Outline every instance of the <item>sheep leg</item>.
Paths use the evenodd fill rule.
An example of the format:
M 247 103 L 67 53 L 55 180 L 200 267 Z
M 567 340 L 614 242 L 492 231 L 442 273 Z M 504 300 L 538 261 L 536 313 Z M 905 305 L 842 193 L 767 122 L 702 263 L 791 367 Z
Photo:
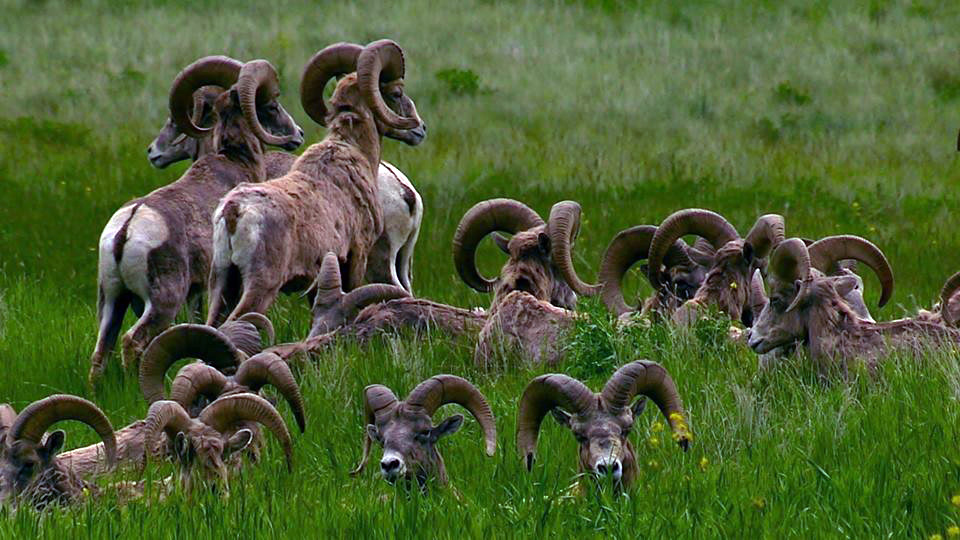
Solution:
M 419 227 L 416 227 L 408 239 L 401 247 L 395 258 L 396 264 L 396 274 L 402 287 L 413 295 L 412 284 L 412 263 L 415 245 L 418 239 L 419 231 Z
M 239 275 L 236 267 L 231 265 L 223 268 L 213 266 L 209 281 L 209 304 L 206 325 L 217 326 L 222 323 L 233 307 L 237 305 L 240 285 L 237 279 L 230 279 Z
M 144 350 L 154 338 L 173 323 L 180 307 L 186 301 L 186 289 L 176 295 L 174 299 L 166 298 L 160 295 L 147 301 L 144 314 L 123 338 L 122 349 L 122 362 L 124 369 L 136 366 Z
M 91 358 L 91 366 L 88 378 L 91 383 L 100 377 L 105 369 L 104 361 L 114 350 L 126 311 L 131 302 L 133 295 L 128 290 L 109 298 L 106 292 L 101 285 L 99 292 L 98 310 L 99 330 L 97 343 Z
M 265 314 L 277 297 L 280 291 L 281 285 L 275 285 L 267 286 L 254 280 L 245 280 L 245 284 L 243 293 L 239 301 L 234 309 L 227 318 L 227 321 L 234 320 L 247 313 L 254 312 Z

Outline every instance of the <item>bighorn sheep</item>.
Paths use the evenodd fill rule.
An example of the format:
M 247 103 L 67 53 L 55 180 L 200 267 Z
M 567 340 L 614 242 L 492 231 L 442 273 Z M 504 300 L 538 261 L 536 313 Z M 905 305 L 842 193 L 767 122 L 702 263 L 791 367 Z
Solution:
M 0 499 L 12 503 L 27 502 L 37 507 L 44 507 L 53 503 L 64 504 L 74 502 L 81 498 L 86 490 L 96 491 L 96 487 L 85 478 L 113 467 L 117 462 L 119 454 L 143 454 L 142 438 L 116 435 L 108 419 L 96 405 L 84 399 L 70 395 L 53 395 L 30 404 L 18 416 L 9 405 L 0 405 Z M 90 426 L 102 439 L 102 443 L 59 454 L 65 440 L 65 434 L 61 429 L 44 436 L 47 429 L 61 420 L 78 420 Z
M 795 343 L 804 345 L 824 376 L 832 360 L 840 361 L 843 368 L 847 367 L 847 360 L 856 357 L 865 358 L 870 367 L 874 366 L 878 356 L 889 346 L 915 349 L 922 344 L 946 341 L 960 342 L 960 333 L 933 322 L 910 319 L 875 324 L 860 318 L 843 298 L 844 288 L 851 286 L 852 280 L 841 281 L 824 275 L 820 269 L 826 267 L 824 260 L 838 255 L 813 243 L 809 248 L 798 238 L 786 240 L 774 250 L 770 263 L 770 298 L 748 335 L 748 345 L 760 354 Z M 848 251 L 842 258 L 856 258 L 868 264 L 880 276 L 883 288 L 880 303 L 888 301 L 893 285 L 893 277 L 885 258 L 877 247 L 858 236 L 835 237 L 828 245 Z
M 378 189 L 377 194 L 383 213 L 384 230 L 375 244 L 368 263 L 366 278 L 367 283 L 387 283 L 402 287 L 412 294 L 412 259 L 423 215 L 422 198 L 405 174 L 384 160 L 380 162 L 377 179 Z M 213 152 L 211 136 L 201 140 L 185 137 L 169 118 L 158 135 L 148 148 L 149 161 L 157 168 L 163 168 L 173 163 L 186 159 L 198 159 L 204 155 Z M 294 154 L 282 152 L 268 152 L 264 156 L 266 179 L 273 179 L 287 174 L 297 158 Z M 222 90 L 215 87 L 203 87 L 195 93 L 194 111 L 201 111 L 199 125 L 211 122 L 213 102 Z M 399 130 L 387 135 L 411 145 L 415 145 L 422 141 L 408 131 Z
M 960 272 L 957 272 L 948 278 L 941 289 L 939 297 L 940 301 L 930 310 L 920 309 L 916 319 L 943 324 L 949 327 L 956 327 L 958 319 L 960 319 L 960 297 L 957 293 L 960 289 Z
M 673 439 L 686 451 L 692 439 L 677 388 L 666 369 L 654 362 L 639 360 L 623 366 L 612 375 L 598 395 L 581 382 L 564 374 L 547 374 L 534 378 L 527 386 L 520 400 L 517 424 L 517 443 L 518 451 L 528 470 L 532 469 L 542 420 L 551 411 L 557 421 L 571 430 L 579 445 L 579 470 L 599 476 L 610 474 L 618 487 L 629 487 L 634 481 L 638 470 L 635 450 L 629 438 L 637 417 L 643 412 L 647 395 L 658 405 L 673 433 Z M 646 396 L 633 403 L 634 398 L 639 395 Z
M 200 473 L 205 481 L 216 479 L 225 492 L 229 490 L 227 462 L 241 450 L 248 446 L 254 438 L 253 432 L 246 426 L 252 423 L 261 423 L 276 437 L 283 447 L 288 470 L 292 470 L 292 443 L 290 434 L 281 416 L 271 404 L 260 396 L 249 393 L 239 393 L 218 398 L 203 410 L 197 418 L 192 418 L 178 402 L 166 400 L 156 401 L 150 406 L 146 420 L 145 435 L 147 448 L 165 447 L 157 441 L 162 432 L 166 434 L 166 452 L 176 458 L 180 468 L 180 477 L 183 488 L 188 490 L 192 488 L 193 473 Z
M 504 347 L 519 351 L 523 357 L 552 364 L 557 362 L 563 353 L 557 346 L 558 336 L 573 324 L 576 295 L 592 295 L 599 292 L 599 286 L 586 284 L 577 276 L 572 259 L 572 246 L 580 227 L 580 205 L 571 201 L 559 202 L 552 207 L 547 223 L 525 204 L 509 199 L 493 199 L 479 203 L 470 209 L 461 220 L 454 237 L 454 262 L 459 275 L 471 287 L 482 292 L 494 291 L 494 296 L 487 320 L 479 338 L 475 358 L 478 364 L 487 364 L 494 350 Z M 499 277 L 491 280 L 480 275 L 475 263 L 476 250 L 481 240 L 494 231 L 514 234 L 508 241 L 499 236 L 494 236 L 497 246 L 511 257 L 501 270 Z
M 301 85 L 301 100 L 306 113 L 319 123 L 330 126 L 325 139 L 307 149 L 285 176 L 261 184 L 238 186 L 223 198 L 214 215 L 214 260 L 210 278 L 211 304 L 207 321 L 212 324 L 226 317 L 230 320 L 250 311 L 264 313 L 282 289 L 288 291 L 304 290 L 314 281 L 325 253 L 333 251 L 339 258 L 349 290 L 360 286 L 366 274 L 368 258 L 384 228 L 382 210 L 377 195 L 376 171 L 380 164 L 381 136 L 397 137 L 400 130 L 415 143 L 425 138 L 425 128 L 411 99 L 403 92 L 404 56 L 397 43 L 382 39 L 363 48 L 352 44 L 334 44 L 317 53 L 306 66 Z M 323 89 L 332 77 L 349 73 L 337 83 L 329 110 L 323 99 Z
M 173 321 L 179 309 L 190 300 L 197 299 L 207 280 L 212 252 L 212 226 L 210 218 L 219 200 L 232 188 L 244 182 L 264 181 L 263 144 L 294 149 L 302 143 L 302 131 L 278 102 L 279 86 L 276 71 L 267 61 L 257 60 L 244 64 L 226 57 L 205 57 L 185 68 L 174 81 L 170 96 L 171 117 L 178 127 L 190 136 L 204 138 L 212 129 L 216 153 L 203 156 L 175 182 L 127 204 L 112 216 L 100 237 L 98 275 L 98 308 L 99 336 L 91 360 L 90 380 L 94 380 L 102 374 L 105 360 L 113 350 L 127 308 L 131 305 L 140 318 L 123 338 L 123 363 L 133 365 L 150 341 Z M 208 85 L 230 88 L 216 99 L 213 109 L 218 119 L 214 128 L 199 128 L 188 112 L 195 90 Z
M 363 397 L 366 422 L 362 460 L 351 474 L 356 475 L 362 472 L 368 460 L 372 444 L 375 440 L 384 450 L 380 463 L 380 470 L 384 479 L 391 484 L 402 478 L 408 485 L 415 478 L 421 489 L 426 489 L 428 478 L 435 477 L 441 486 L 449 483 L 444 462 L 435 445 L 438 440 L 459 430 L 464 420 L 462 415 L 453 415 L 436 426 L 432 425 L 432 417 L 441 406 L 450 403 L 459 404 L 470 412 L 483 429 L 486 455 L 493 456 L 496 448 L 496 428 L 494 417 L 486 400 L 479 390 L 466 380 L 457 376 L 444 374 L 432 377 L 422 382 L 401 402 L 389 388 L 382 385 L 371 385 L 364 388 Z

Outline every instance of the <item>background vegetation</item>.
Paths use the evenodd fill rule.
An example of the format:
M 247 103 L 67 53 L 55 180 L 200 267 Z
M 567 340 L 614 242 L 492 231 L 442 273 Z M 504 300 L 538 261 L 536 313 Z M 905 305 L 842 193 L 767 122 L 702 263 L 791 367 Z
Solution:
M 586 215 L 576 255 L 580 274 L 593 279 L 600 254 L 613 234 L 630 225 L 657 222 L 679 207 L 704 206 L 721 212 L 743 231 L 763 212 L 783 213 L 791 235 L 860 234 L 882 246 L 898 274 L 894 303 L 876 315 L 891 319 L 932 303 L 943 280 L 958 268 L 960 198 L 955 147 L 960 100 L 959 7 L 940 1 L 750 1 L 686 2 L 617 0 L 493 1 L 291 2 L 76 2 L 0 0 L 0 278 L 0 399 L 20 407 L 56 391 L 95 398 L 119 428 L 147 411 L 132 376 L 113 366 L 95 391 L 84 384 L 95 336 L 95 246 L 102 226 L 121 203 L 178 178 L 186 164 L 157 172 L 146 162 L 145 149 L 166 116 L 166 93 L 177 70 L 204 54 L 268 59 L 281 70 L 285 102 L 314 140 L 323 135 L 296 104 L 300 70 L 313 51 L 338 40 L 363 43 L 389 35 L 406 49 L 408 61 L 407 85 L 430 129 L 427 142 L 415 149 L 387 141 L 383 156 L 403 169 L 419 188 L 427 209 L 416 259 L 415 287 L 421 296 L 468 307 L 490 301 L 464 287 L 452 269 L 449 245 L 458 219 L 473 203 L 496 195 L 517 198 L 545 213 L 559 199 L 578 200 Z M 296 474 L 286 475 L 276 445 L 267 450 L 265 464 L 247 471 L 226 501 L 208 494 L 118 505 L 112 498 L 41 516 L 27 511 L 0 518 L 0 535 L 7 537 L 197 537 L 382 536 L 490 537 L 542 535 L 689 537 L 914 537 L 942 533 L 960 521 L 951 497 L 960 492 L 960 375 L 954 351 L 934 351 L 921 361 L 891 358 L 879 376 L 824 387 L 800 359 L 770 373 L 758 373 L 755 354 L 724 341 L 724 324 L 708 321 L 684 335 L 664 326 L 617 335 L 597 303 L 585 303 L 592 319 L 574 332 L 566 370 L 599 386 L 616 366 L 641 356 L 663 362 L 678 380 L 697 439 L 688 454 L 677 451 L 648 411 L 634 437 L 643 459 L 641 482 L 627 497 L 568 495 L 576 473 L 573 438 L 548 420 L 535 472 L 524 474 L 512 443 L 517 400 L 526 382 L 547 368 L 514 367 L 487 373 L 472 366 L 472 345 L 435 336 L 425 343 L 387 338 L 367 352 L 344 346 L 300 370 L 309 416 L 308 434 L 296 437 Z M 402 394 L 438 371 L 462 374 L 481 386 L 498 416 L 500 452 L 486 460 L 475 422 L 441 444 L 455 488 L 425 497 L 396 493 L 371 473 L 354 480 L 346 474 L 359 458 L 362 433 L 360 391 L 368 383 L 386 383 Z M 270 312 L 284 342 L 304 337 L 310 324 L 304 301 L 287 297 Z M 89 430 L 69 424 L 68 448 L 94 440 Z M 503 261 L 489 245 L 481 258 L 489 274 Z M 876 280 L 867 276 L 868 303 L 877 301 Z

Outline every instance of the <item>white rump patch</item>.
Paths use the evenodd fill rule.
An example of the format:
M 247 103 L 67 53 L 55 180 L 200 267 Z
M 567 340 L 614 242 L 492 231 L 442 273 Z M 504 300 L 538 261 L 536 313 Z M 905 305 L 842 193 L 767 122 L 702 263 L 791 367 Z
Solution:
M 169 231 L 164 219 L 158 212 L 146 205 L 141 205 L 137 210 L 129 225 L 127 232 L 127 239 L 123 249 L 120 272 L 128 288 L 143 299 L 148 298 L 148 258 L 151 251 L 164 243 L 169 237 Z

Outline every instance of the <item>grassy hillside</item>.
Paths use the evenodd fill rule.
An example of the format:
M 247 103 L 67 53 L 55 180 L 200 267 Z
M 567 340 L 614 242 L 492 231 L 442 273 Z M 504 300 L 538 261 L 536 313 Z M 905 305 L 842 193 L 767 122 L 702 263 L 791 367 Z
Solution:
M 113 364 L 95 391 L 84 382 L 95 337 L 96 243 L 102 226 L 120 204 L 178 178 L 186 163 L 159 172 L 149 166 L 144 150 L 166 117 L 166 94 L 177 71 L 200 56 L 223 53 L 244 60 L 266 57 L 282 72 L 283 101 L 315 142 L 323 133 L 298 106 L 299 71 L 312 53 L 330 43 L 392 37 L 407 51 L 407 89 L 430 128 L 427 141 L 417 149 L 385 141 L 383 156 L 406 172 L 423 195 L 426 211 L 415 262 L 415 288 L 421 296 L 464 306 L 489 304 L 455 276 L 449 245 L 458 220 L 475 202 L 500 195 L 520 199 L 545 214 L 557 200 L 580 201 L 585 217 L 575 255 L 580 276 L 593 280 L 601 252 L 615 232 L 632 225 L 658 222 L 678 207 L 703 206 L 719 211 L 744 232 L 761 213 L 783 213 L 789 235 L 860 234 L 882 246 L 898 275 L 893 303 L 875 316 L 888 320 L 932 303 L 944 279 L 960 267 L 960 176 L 955 147 L 960 118 L 959 7 L 939 2 L 641 2 L 632 0 L 525 2 L 356 2 L 220 3 L 0 1 L 0 284 L 0 400 L 18 407 L 57 391 L 94 398 L 118 427 L 146 415 L 134 377 Z M 517 399 L 527 381 L 547 368 L 517 367 L 490 373 L 473 367 L 472 344 L 434 336 L 425 342 L 387 338 L 365 352 L 345 345 L 299 370 L 309 412 L 307 434 L 295 437 L 296 472 L 286 475 L 279 447 L 272 444 L 262 465 L 247 470 L 226 501 L 210 494 L 118 505 L 111 498 L 43 516 L 24 511 L 0 519 L 0 537 L 129 537 L 414 536 L 690 536 L 914 537 L 946 532 L 960 517 L 950 498 L 960 492 L 960 372 L 954 351 L 933 351 L 924 359 L 890 358 L 876 379 L 860 374 L 847 383 L 822 386 L 801 358 L 772 373 L 758 373 L 755 354 L 725 341 L 723 323 L 707 321 L 686 334 L 663 326 L 618 335 L 598 303 L 587 301 L 591 322 L 576 328 L 565 370 L 599 387 L 616 366 L 642 356 L 669 367 L 690 411 L 695 446 L 684 455 L 657 428 L 652 410 L 640 420 L 634 437 L 643 459 L 641 482 L 625 497 L 568 495 L 576 473 L 574 439 L 548 420 L 534 473 L 524 473 L 513 443 Z M 476 422 L 440 444 L 455 488 L 426 496 L 397 494 L 371 472 L 356 480 L 346 474 L 361 456 L 361 388 L 379 381 L 402 393 L 439 371 L 460 374 L 474 381 L 490 400 L 500 429 L 498 454 L 485 459 Z M 303 338 L 310 324 L 304 301 L 286 297 L 270 312 L 283 342 Z M 92 431 L 67 423 L 69 449 L 93 440 Z M 482 269 L 493 274 L 503 261 L 490 245 L 480 253 Z M 868 275 L 868 304 L 876 305 L 878 282 Z M 169 470 L 158 466 L 147 473 L 156 478 Z M 636 275 L 632 289 L 647 290 Z

